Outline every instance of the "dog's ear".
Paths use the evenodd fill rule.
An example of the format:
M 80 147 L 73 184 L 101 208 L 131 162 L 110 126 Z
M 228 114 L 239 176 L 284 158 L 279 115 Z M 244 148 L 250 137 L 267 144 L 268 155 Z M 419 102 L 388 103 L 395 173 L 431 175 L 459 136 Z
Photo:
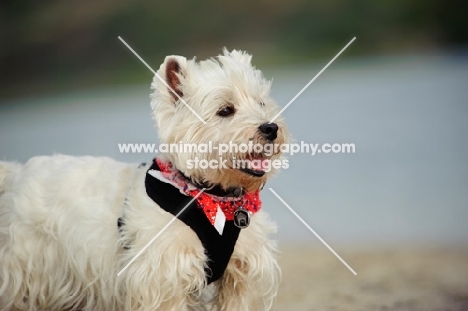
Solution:
M 164 67 L 163 74 L 161 78 L 165 79 L 167 90 L 174 100 L 175 103 L 180 98 L 178 97 L 183 97 L 183 88 L 181 83 L 181 79 L 185 76 L 186 58 L 181 56 L 167 56 L 162 67 Z

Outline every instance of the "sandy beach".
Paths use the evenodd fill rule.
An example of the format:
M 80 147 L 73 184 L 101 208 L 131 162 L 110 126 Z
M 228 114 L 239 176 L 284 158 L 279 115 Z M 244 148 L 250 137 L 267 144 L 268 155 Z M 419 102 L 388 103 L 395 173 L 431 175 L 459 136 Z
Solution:
M 278 296 L 277 310 L 307 311 L 318 310 L 348 311 L 367 310 L 457 311 L 468 310 L 468 248 L 454 247 L 447 248 L 417 247 L 366 249 L 338 252 L 345 261 L 358 273 L 355 277 L 332 253 L 325 249 L 312 248 L 308 246 L 283 246 L 280 263 L 283 271 L 283 279 Z

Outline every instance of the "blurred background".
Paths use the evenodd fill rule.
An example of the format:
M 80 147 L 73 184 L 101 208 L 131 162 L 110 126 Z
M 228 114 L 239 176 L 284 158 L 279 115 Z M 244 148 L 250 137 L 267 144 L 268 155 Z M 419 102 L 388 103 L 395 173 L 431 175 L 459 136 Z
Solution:
M 243 49 L 253 54 L 253 63 L 273 80 L 273 96 L 282 107 L 340 50 L 356 35 L 357 40 L 283 113 L 296 140 L 311 143 L 355 143 L 356 154 L 296 155 L 289 157 L 290 167 L 268 184 L 330 244 L 340 250 L 387 246 L 398 247 L 455 246 L 465 250 L 468 242 L 468 99 L 468 1 L 385 0 L 381 1 L 307 0 L 275 1 L 120 1 L 50 1 L 32 2 L 7 0 L 0 3 L 0 159 L 24 162 L 33 155 L 61 154 L 108 156 L 124 161 L 149 161 L 153 154 L 119 154 L 117 143 L 158 143 L 150 114 L 149 89 L 153 74 L 116 38 L 121 35 L 156 71 L 166 55 L 176 54 L 203 59 L 219 54 L 222 47 Z M 303 244 L 323 248 L 322 244 L 265 188 L 262 196 L 265 206 L 279 226 L 278 239 L 285 244 Z M 451 271 L 450 276 L 461 275 L 468 270 L 465 264 L 463 270 Z M 328 259 L 331 263 L 336 260 L 330 253 Z
M 2 79 L 0 94 L 10 97 L 35 96 L 53 91 L 63 91 L 68 89 L 99 88 L 110 85 L 144 83 L 148 82 L 147 74 L 138 61 L 117 40 L 117 36 L 121 36 L 142 55 L 147 62 L 157 68 L 165 55 L 174 54 L 196 56 L 201 59 L 217 55 L 221 47 L 244 49 L 254 54 L 255 63 L 263 69 L 273 67 L 301 64 L 330 58 L 354 35 L 360 40 L 343 57 L 371 57 L 464 48 L 468 40 L 466 12 L 468 5 L 460 1 L 412 1 L 397 0 L 371 1 L 367 0 L 347 1 L 343 0 L 239 1 L 152 1 L 50 1 L 33 2 L 5 0 L 0 5 L 0 37 L 1 41 L 0 60 Z

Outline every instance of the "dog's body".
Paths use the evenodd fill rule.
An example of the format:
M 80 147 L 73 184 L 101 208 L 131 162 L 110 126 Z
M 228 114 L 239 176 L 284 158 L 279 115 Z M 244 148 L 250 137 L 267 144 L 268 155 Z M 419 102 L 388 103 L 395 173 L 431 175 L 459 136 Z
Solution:
M 0 310 L 181 310 L 211 308 L 218 310 L 266 310 L 271 308 L 277 291 L 280 273 L 276 260 L 276 246 L 266 237 L 276 229 L 262 210 L 253 214 L 250 226 L 241 230 L 232 255 L 221 279 L 207 286 L 205 267 L 209 259 L 199 236 L 188 226 L 178 219 L 161 232 L 174 216 L 161 208 L 149 197 L 145 188 L 146 167 L 120 163 L 108 158 L 74 157 L 58 155 L 51 157 L 35 157 L 23 165 L 0 161 Z M 213 140 L 217 142 L 255 140 L 266 142 L 256 130 L 277 112 L 274 102 L 270 104 L 262 84 L 263 78 L 250 66 L 250 57 L 235 51 L 224 55 L 223 67 L 214 68 L 216 62 L 210 61 L 203 66 L 212 69 L 199 79 L 209 80 L 210 74 L 219 81 L 215 73 L 225 72 L 226 81 L 237 80 L 228 67 L 238 63 L 245 71 L 246 79 L 258 79 L 258 86 L 244 80 L 252 89 L 242 98 L 233 93 L 229 95 L 229 105 L 235 104 L 237 113 L 251 113 L 245 124 L 245 132 L 234 129 L 227 130 L 236 119 L 210 120 L 215 125 L 202 125 L 166 86 L 171 87 L 208 121 L 227 100 L 217 97 L 212 99 L 214 108 L 199 109 L 210 95 L 197 95 L 201 86 L 195 78 L 195 62 L 178 57 L 168 57 L 158 73 L 166 79 L 167 85 L 156 81 L 152 84 L 156 91 L 152 102 L 162 142 L 199 141 Z M 224 189 L 231 187 L 240 187 L 249 191 L 257 190 L 266 179 L 233 169 L 212 171 L 187 169 L 183 154 L 166 154 L 167 159 L 193 182 L 220 186 Z M 156 240 L 118 277 L 118 272 L 160 232 Z M 254 100 L 261 100 L 267 108 L 260 107 L 243 112 L 243 105 L 251 105 Z M 284 142 L 286 131 L 280 123 L 277 140 Z M 124 230 L 118 230 L 117 220 L 125 214 Z M 175 120 L 184 113 L 183 124 Z M 242 90 L 242 81 L 233 81 Z M 196 155 L 210 159 L 214 155 Z M 199 64 L 198 70 L 206 69 Z M 215 127 L 222 128 L 216 133 Z

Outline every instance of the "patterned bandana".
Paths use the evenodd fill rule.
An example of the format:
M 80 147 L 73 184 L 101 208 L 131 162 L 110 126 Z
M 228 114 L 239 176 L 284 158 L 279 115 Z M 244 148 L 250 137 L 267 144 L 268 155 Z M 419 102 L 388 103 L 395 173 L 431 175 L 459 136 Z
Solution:
M 201 193 L 196 199 L 198 208 L 202 210 L 212 225 L 216 226 L 217 218 L 222 217 L 231 222 L 234 218 L 234 212 L 240 208 L 242 208 L 252 213 L 258 212 L 261 208 L 261 201 L 259 197 L 259 190 L 253 192 L 249 192 L 240 197 L 221 197 L 209 194 L 205 192 Z M 156 157 L 155 161 L 161 171 L 154 171 L 150 172 L 150 175 L 161 180 L 159 172 L 165 180 L 162 181 L 171 183 L 180 190 L 180 192 L 188 196 L 195 197 L 202 191 L 192 184 L 188 182 L 186 178 L 169 162 L 164 162 Z M 220 209 L 224 215 L 218 214 Z

